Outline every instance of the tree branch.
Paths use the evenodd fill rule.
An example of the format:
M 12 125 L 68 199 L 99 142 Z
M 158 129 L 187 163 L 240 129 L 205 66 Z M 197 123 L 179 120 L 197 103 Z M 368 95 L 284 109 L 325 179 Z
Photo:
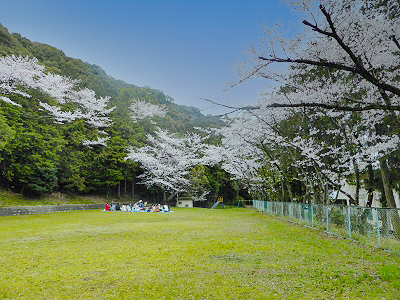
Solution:
M 366 72 L 368 73 L 361 61 L 343 41 L 339 36 L 336 31 L 336 29 L 334 25 L 330 15 L 325 9 L 323 5 L 318 6 L 324 15 L 332 31 L 332 32 L 329 36 L 333 37 L 342 48 L 349 55 L 351 59 L 360 71 Z
M 253 106 L 235 107 L 226 105 L 216 102 L 215 101 L 203 98 L 198 98 L 205 101 L 207 101 L 216 105 L 227 108 L 237 110 L 246 110 L 246 111 L 259 109 L 261 107 Z
M 355 65 L 354 67 L 345 65 L 340 63 L 324 61 L 325 60 L 316 61 L 305 59 L 293 59 L 289 58 L 285 59 L 277 58 L 266 58 L 261 56 L 257 57 L 261 60 L 273 62 L 278 62 L 295 63 L 339 69 L 353 73 L 358 74 L 366 80 L 377 87 L 385 91 L 388 91 L 400 97 L 400 89 L 395 86 L 382 82 L 366 69 L 362 62 L 360 58 L 356 56 L 349 46 L 345 44 L 338 34 L 335 27 L 330 15 L 321 4 L 319 7 L 326 19 L 332 32 L 329 32 L 321 29 L 316 25 L 311 24 L 307 21 L 303 21 L 302 23 L 312 28 L 312 30 L 327 36 L 334 38 L 340 46 L 348 55 Z M 400 49 L 400 44 L 394 36 L 392 36 L 392 39 Z
M 261 60 L 263 60 L 273 62 L 278 62 L 297 63 L 301 63 L 309 65 L 319 66 L 339 69 L 355 73 L 357 73 L 357 69 L 356 68 L 347 66 L 339 63 L 323 61 L 316 61 L 305 59 L 294 59 L 286 58 L 288 59 L 274 58 L 266 58 L 261 56 L 257 57 Z
M 391 38 L 396 45 L 399 49 L 400 51 L 400 43 L 399 42 L 393 34 L 391 37 Z
M 393 105 L 389 106 L 380 104 L 370 104 L 362 106 L 361 105 L 355 106 L 345 106 L 328 104 L 315 102 L 310 102 L 308 103 L 298 103 L 294 104 L 286 103 L 272 103 L 264 107 L 269 108 L 288 108 L 311 107 L 317 107 L 327 109 L 331 109 L 341 111 L 351 111 L 355 112 L 360 111 L 381 110 L 390 111 L 400 111 L 400 105 Z M 262 108 L 259 106 L 249 106 L 237 107 L 225 105 L 205 98 L 199 98 L 202 100 L 210 102 L 217 105 L 231 109 L 237 110 L 250 111 L 256 110 Z
M 326 19 L 333 33 L 327 33 L 329 32 L 323 33 L 325 32 L 321 30 L 317 32 L 319 32 L 334 38 L 341 47 L 349 56 L 356 66 L 356 73 L 358 74 L 371 83 L 376 86 L 386 91 L 389 91 L 399 96 L 400 96 L 400 89 L 394 86 L 381 82 L 366 69 L 362 63 L 361 59 L 354 54 L 350 47 L 346 45 L 336 32 L 336 29 L 329 13 L 325 9 L 323 5 L 320 5 L 319 7 Z M 396 40 L 394 38 L 395 42 L 396 44 Z M 315 30 L 313 26 L 313 30 Z
M 314 31 L 318 32 L 324 35 L 334 37 L 334 34 L 330 32 L 325 31 L 321 29 L 315 25 L 312 24 L 305 20 L 303 20 L 302 23 L 307 26 L 311 27 Z

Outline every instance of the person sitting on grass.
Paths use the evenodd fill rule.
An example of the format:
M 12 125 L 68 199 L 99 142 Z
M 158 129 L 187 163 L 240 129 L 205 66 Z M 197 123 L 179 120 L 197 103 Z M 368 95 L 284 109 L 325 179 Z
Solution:
M 144 201 L 140 200 L 134 204 L 134 206 L 140 209 L 141 208 L 143 208 L 144 204 L 143 206 L 143 202 Z

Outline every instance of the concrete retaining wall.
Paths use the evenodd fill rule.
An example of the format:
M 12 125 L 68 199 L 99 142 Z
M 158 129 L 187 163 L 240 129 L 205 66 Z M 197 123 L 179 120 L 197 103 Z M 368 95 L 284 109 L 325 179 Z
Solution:
M 24 214 L 37 214 L 55 212 L 63 212 L 77 210 L 103 209 L 105 209 L 105 204 L 72 204 L 68 205 L 58 205 L 36 206 L 30 206 L 8 207 L 0 207 L 0 216 L 8 216 Z

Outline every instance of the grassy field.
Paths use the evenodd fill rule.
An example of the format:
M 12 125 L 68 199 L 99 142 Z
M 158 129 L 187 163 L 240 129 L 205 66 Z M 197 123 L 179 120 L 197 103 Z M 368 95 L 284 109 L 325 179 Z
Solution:
M 361 247 L 348 241 L 331 237 L 314 230 L 295 225 L 260 214 L 250 209 L 207 210 L 208 209 L 176 209 L 171 213 L 138 213 L 83 211 L 24 216 L 0 217 L 0 298 L 25 299 L 284 299 L 400 299 L 400 257 L 378 249 Z

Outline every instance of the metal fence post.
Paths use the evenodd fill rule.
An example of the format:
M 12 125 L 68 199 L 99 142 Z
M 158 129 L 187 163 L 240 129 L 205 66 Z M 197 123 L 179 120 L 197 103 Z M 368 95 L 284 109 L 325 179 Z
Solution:
M 350 206 L 347 206 L 347 223 L 348 231 L 348 235 L 350 239 L 352 238 L 351 227 L 351 211 Z
M 377 229 L 378 241 L 378 245 L 380 248 L 381 244 L 380 234 L 379 219 L 379 215 L 378 208 L 375 208 L 376 224 Z
M 326 231 L 329 232 L 329 218 L 328 205 L 326 205 Z
M 313 212 L 313 204 L 310 204 L 310 208 L 311 218 L 312 227 L 314 227 L 314 223 Z
M 300 221 L 302 221 L 302 210 L 304 213 L 303 207 L 301 203 L 299 203 L 298 208 L 299 208 L 298 211 L 299 209 Z

